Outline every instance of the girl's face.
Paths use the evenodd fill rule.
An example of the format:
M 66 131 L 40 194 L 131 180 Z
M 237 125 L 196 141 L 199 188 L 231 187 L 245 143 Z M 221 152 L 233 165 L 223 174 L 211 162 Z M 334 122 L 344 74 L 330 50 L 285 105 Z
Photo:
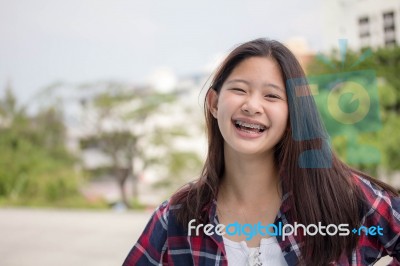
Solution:
M 281 139 L 287 128 L 288 116 L 288 106 L 285 85 L 279 66 L 273 59 L 264 57 L 251 57 L 246 59 L 236 66 L 223 84 L 219 94 L 212 90 L 208 95 L 208 101 L 210 109 L 213 115 L 218 121 L 219 128 L 224 139 L 226 148 L 245 154 L 255 154 L 259 155 L 270 153 L 274 147 Z

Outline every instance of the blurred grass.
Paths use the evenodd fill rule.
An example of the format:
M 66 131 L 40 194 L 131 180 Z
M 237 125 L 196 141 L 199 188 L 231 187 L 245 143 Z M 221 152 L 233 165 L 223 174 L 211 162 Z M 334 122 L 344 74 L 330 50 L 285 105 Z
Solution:
M 22 207 L 43 208 L 59 208 L 82 209 L 110 209 L 109 203 L 104 200 L 89 201 L 85 198 L 79 195 L 61 199 L 50 202 L 46 199 L 34 198 L 36 199 L 22 199 L 0 198 L 0 207 Z

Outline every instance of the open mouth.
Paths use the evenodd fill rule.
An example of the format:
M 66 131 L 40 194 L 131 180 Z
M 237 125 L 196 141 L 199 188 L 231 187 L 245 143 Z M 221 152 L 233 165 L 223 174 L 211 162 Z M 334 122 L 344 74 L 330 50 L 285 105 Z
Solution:
M 238 120 L 234 120 L 234 123 L 235 127 L 241 130 L 251 133 L 260 133 L 264 132 L 267 128 L 266 126 L 259 124 L 249 123 Z

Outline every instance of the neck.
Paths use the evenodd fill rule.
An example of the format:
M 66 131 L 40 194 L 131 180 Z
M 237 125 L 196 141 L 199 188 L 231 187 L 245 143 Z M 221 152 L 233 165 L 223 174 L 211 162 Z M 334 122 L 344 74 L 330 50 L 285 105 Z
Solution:
M 272 152 L 262 156 L 258 155 L 245 155 L 225 150 L 225 174 L 222 180 L 220 190 L 222 197 L 229 202 L 241 205 L 242 206 L 252 206 L 265 203 L 274 198 L 279 197 L 279 177 L 274 160 L 274 155 Z

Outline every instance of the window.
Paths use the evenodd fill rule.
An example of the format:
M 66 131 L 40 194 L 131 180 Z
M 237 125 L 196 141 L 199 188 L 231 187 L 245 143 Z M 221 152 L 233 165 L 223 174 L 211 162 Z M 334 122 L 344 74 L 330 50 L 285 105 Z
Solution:
M 395 29 L 396 31 L 395 24 L 395 13 L 392 11 L 390 12 L 383 13 L 383 18 L 384 36 L 384 40 L 385 46 L 392 46 L 396 45 L 396 38 Z
M 368 16 L 363 16 L 358 19 L 359 30 L 360 46 L 363 47 L 369 47 L 370 45 L 370 21 Z
M 360 38 L 367 37 L 371 36 L 370 35 L 369 24 L 369 18 L 367 17 L 363 17 L 359 18 L 359 34 Z

